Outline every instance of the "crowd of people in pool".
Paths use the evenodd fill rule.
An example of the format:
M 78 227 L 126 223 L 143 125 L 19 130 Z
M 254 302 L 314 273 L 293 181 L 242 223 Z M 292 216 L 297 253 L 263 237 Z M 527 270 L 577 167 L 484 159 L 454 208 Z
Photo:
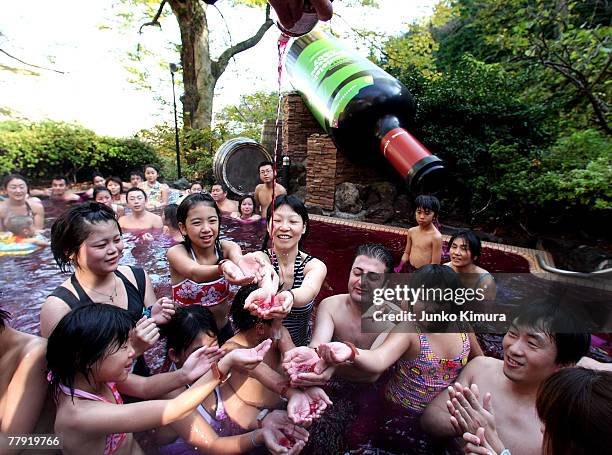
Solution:
M 503 361 L 484 356 L 475 335 L 457 322 L 426 321 L 390 323 L 376 333 L 361 330 L 372 294 L 392 273 L 409 271 L 410 286 L 445 290 L 469 287 L 482 290 L 488 299 L 495 299 L 496 287 L 492 275 L 477 265 L 481 250 L 480 240 L 471 230 L 456 232 L 448 242 L 450 261 L 442 265 L 442 237 L 436 223 L 441 205 L 434 196 L 422 195 L 415 198 L 415 226 L 409 229 L 400 265 L 394 266 L 392 253 L 382 244 L 357 244 L 345 292 L 316 302 L 328 272 L 325 263 L 304 251 L 302 244 L 309 231 L 309 215 L 304 203 L 274 182 L 271 162 L 259 165 L 261 183 L 253 196 L 245 196 L 236 204 L 219 183 L 208 194 L 199 182 L 173 202 L 169 188 L 158 181 L 158 170 L 151 164 L 130 176 L 130 182 L 94 175 L 92 192 L 79 196 L 68 191 L 65 178 L 55 178 L 46 196 L 74 202 L 52 223 L 49 246 L 60 271 L 73 273 L 41 304 L 39 338 L 10 328 L 10 314 L 0 310 L 0 454 L 7 450 L 8 435 L 50 433 L 61 436 L 65 453 L 143 453 L 132 433 L 148 432 L 146 437 L 160 454 L 268 452 L 298 454 L 321 427 L 336 397 L 329 397 L 328 384 L 343 380 L 368 407 L 346 429 L 366 420 L 351 448 L 366 453 L 451 453 L 458 451 L 470 454 L 604 454 L 612 441 L 612 375 L 609 366 L 584 357 L 590 347 L 590 335 L 582 332 L 567 310 L 547 301 L 525 307 L 514 317 L 503 339 Z M 140 267 L 120 265 L 124 231 L 138 231 L 144 240 L 163 230 L 176 241 L 167 250 L 172 296 L 157 297 L 147 272 Z M 8 229 L 17 241 L 32 240 L 44 224 L 44 208 L 22 176 L 10 175 L 3 182 L 7 198 L 0 202 L 0 232 Z M 236 242 L 220 239 L 224 214 L 248 223 L 265 219 L 266 235 L 260 251 L 244 254 Z M 166 372 L 151 375 L 144 355 L 163 339 L 166 345 Z M 27 226 L 13 231 L 19 218 L 28 218 Z M 415 440 L 406 429 L 429 435 Z M 558 332 L 558 321 L 564 321 L 565 331 Z

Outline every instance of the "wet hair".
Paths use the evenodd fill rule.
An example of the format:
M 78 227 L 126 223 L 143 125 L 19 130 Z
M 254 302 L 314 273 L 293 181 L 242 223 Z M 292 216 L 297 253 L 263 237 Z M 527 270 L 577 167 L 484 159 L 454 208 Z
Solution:
M 122 194 L 123 192 L 123 184 L 122 180 L 118 177 L 114 176 L 111 176 L 106 179 L 105 184 L 106 188 L 108 188 L 108 186 L 109 182 L 113 182 L 118 184 L 120 189 L 119 194 Z
M 274 167 L 272 162 L 270 161 L 261 161 L 258 166 L 258 170 L 262 169 L 260 168 L 268 165 Z
M 132 176 L 137 176 L 141 178 L 142 179 L 144 179 L 143 173 L 139 170 L 135 169 L 131 171 L 129 175 L 131 179 Z
M 5 228 L 12 233 L 17 236 L 22 236 L 23 230 L 32 226 L 34 222 L 33 216 L 25 215 L 23 216 L 19 215 L 9 217 L 5 222 Z
M 159 175 L 160 170 L 159 166 L 158 166 L 154 164 L 146 164 L 143 168 L 143 172 L 147 172 L 145 171 L 149 168 L 153 168 Z
M 6 321 L 11 318 L 11 314 L 7 311 L 1 308 L 0 309 L 0 332 L 4 329 L 6 325 Z
M 91 180 L 93 182 L 96 177 L 102 177 L 104 180 L 104 176 L 100 173 L 96 171 L 97 172 L 93 172 Z
M 287 205 L 300 216 L 306 228 L 298 243 L 298 249 L 301 249 L 303 243 L 309 232 L 309 217 L 307 208 L 301 200 L 295 196 L 284 194 L 276 197 L 273 203 L 268 206 L 266 218 L 269 225 L 272 221 L 272 210 L 278 210 L 282 205 Z M 266 231 L 261 250 L 266 252 L 270 236 L 267 229 Z
M 87 202 L 72 207 L 61 214 L 54 222 L 51 228 L 51 250 L 55 260 L 62 272 L 68 272 L 72 261 L 71 257 L 74 256 L 74 261 L 76 264 L 76 256 L 82 244 L 90 234 L 90 228 L 92 224 L 103 222 L 113 222 L 121 235 L 122 232 L 113 210 L 106 205 L 95 202 Z
M 243 201 L 247 199 L 251 199 L 253 203 L 253 214 L 255 214 L 256 213 L 255 208 L 256 204 L 254 196 L 250 194 L 246 194 L 241 197 L 240 198 L 238 202 L 238 211 L 242 216 L 242 211 L 241 206 Z
M 175 229 L 179 229 L 177 217 L 177 211 L 179 206 L 176 204 L 168 204 L 164 209 L 164 224 Z
M 438 216 L 440 209 L 440 203 L 438 199 L 434 196 L 430 195 L 420 195 L 415 198 L 415 210 L 420 208 L 426 210 L 431 210 L 434 214 L 434 219 Z
M 126 193 L 126 202 L 130 193 L 135 192 L 141 192 L 144 196 L 145 202 L 147 199 L 147 195 L 145 191 L 141 188 L 135 187 L 131 187 Z
M 65 176 L 61 175 L 57 175 L 53 177 L 52 176 L 51 182 L 56 181 L 64 181 L 65 184 L 68 185 L 68 180 Z
M 374 259 L 378 260 L 384 264 L 385 268 L 385 273 L 393 273 L 393 257 L 390 251 L 384 246 L 382 244 L 368 243 L 359 246 L 356 251 L 355 258 L 358 256 L 365 256 Z
M 182 201 L 177 210 L 176 215 L 177 222 L 186 226 L 186 221 L 188 214 L 191 209 L 199 204 L 203 204 L 206 206 L 214 208 L 219 221 L 219 230 L 216 238 L 215 239 L 215 249 L 217 250 L 217 254 L 222 258 L 222 250 L 219 238 L 221 231 L 221 213 L 217 205 L 212 196 L 206 193 L 195 193 L 189 195 Z M 183 244 L 188 251 L 192 250 L 190 238 L 185 234 Z
M 240 288 L 233 300 L 230 312 L 232 319 L 233 325 L 241 332 L 247 331 L 255 326 L 257 322 L 262 322 L 267 325 L 271 325 L 273 319 L 261 319 L 253 315 L 248 311 L 244 309 L 244 305 L 247 298 L 252 292 L 258 289 L 257 284 L 251 284 Z
M 221 187 L 223 192 L 226 193 L 228 193 L 229 189 L 224 183 L 222 183 L 215 181 L 211 186 L 211 190 L 212 192 L 212 187 L 216 186 L 220 186 Z
M 449 267 L 439 264 L 426 264 L 412 273 L 410 277 L 410 288 L 418 288 L 422 286 L 426 289 L 451 289 L 455 290 L 462 287 L 461 281 L 459 279 L 458 274 Z
M 2 185 L 5 190 L 6 190 L 11 180 L 19 180 L 23 181 L 26 185 L 26 189 L 30 190 L 29 189 L 29 184 L 25 177 L 19 174 L 10 174 L 3 178 Z
M 193 183 L 192 181 L 189 187 L 190 191 L 192 189 L 194 185 L 200 185 L 200 188 L 201 186 L 203 190 L 204 189 L 204 185 L 200 182 L 198 181 L 194 181 Z
M 449 240 L 448 245 L 449 250 L 454 240 L 459 239 L 464 239 L 472 256 L 472 260 L 475 264 L 480 257 L 482 248 L 480 239 L 472 230 L 464 229 L 466 230 L 461 230 L 452 235 Z
M 512 322 L 514 326 L 538 333 L 544 333 L 555 343 L 557 351 L 555 363 L 562 366 L 572 365 L 576 363 L 588 352 L 591 341 L 591 335 L 584 332 L 580 321 L 584 318 L 580 317 L 565 304 L 560 302 L 546 299 L 534 300 L 521 306 Z
M 107 187 L 103 186 L 95 186 L 93 192 L 93 198 L 95 202 L 95 200 L 97 195 L 104 192 L 107 192 L 111 197 L 112 199 L 112 195 L 110 191 Z
M 63 384 L 70 389 L 72 397 L 74 397 L 74 384 L 77 374 L 82 374 L 91 385 L 93 381 L 92 370 L 96 362 L 116 352 L 128 341 L 130 332 L 136 324 L 128 311 L 112 305 L 104 304 L 89 304 L 76 308 L 68 313 L 60 320 L 48 339 L 46 358 L 48 369 L 51 375 L 51 383 L 56 400 L 60 392 L 59 385 Z
M 197 336 L 202 332 L 211 337 L 218 338 L 219 335 L 214 316 L 210 310 L 200 305 L 190 305 L 183 307 L 179 307 L 170 321 L 166 324 L 160 327 L 161 335 L 166 338 L 166 346 L 168 351 L 171 347 L 177 355 L 182 355 L 189 347 Z
M 536 407 L 539 418 L 545 426 L 543 442 L 543 453 L 547 455 L 587 455 L 602 453 L 603 448 L 612 446 L 612 420 L 610 413 L 612 406 L 612 372 L 573 367 L 562 369 L 553 374 L 540 385 L 536 400 Z

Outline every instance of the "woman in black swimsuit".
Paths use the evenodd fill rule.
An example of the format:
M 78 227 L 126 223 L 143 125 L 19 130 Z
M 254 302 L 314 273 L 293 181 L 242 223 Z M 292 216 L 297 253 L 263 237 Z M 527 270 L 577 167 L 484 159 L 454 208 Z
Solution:
M 158 324 L 166 323 L 175 312 L 171 299 L 165 298 L 157 299 L 150 281 L 145 271 L 140 268 L 128 266 L 118 266 L 124 248 L 120 228 L 113 211 L 105 205 L 94 202 L 89 202 L 71 208 L 62 214 L 54 223 L 51 229 L 51 249 L 57 263 L 63 272 L 73 269 L 74 273 L 46 299 L 41 309 L 40 319 L 42 337 L 48 337 L 59 320 L 74 308 L 91 303 L 110 304 L 128 310 L 137 323 L 133 343 L 134 348 L 139 355 L 153 345 L 159 338 Z
M 3 181 L 3 187 L 7 193 L 8 199 L 0 202 L 0 231 L 4 231 L 8 219 L 14 216 L 31 216 L 34 222 L 34 228 L 42 231 L 44 223 L 44 209 L 41 203 L 37 201 L 28 200 L 28 184 L 25 178 L 17 174 L 10 174 Z

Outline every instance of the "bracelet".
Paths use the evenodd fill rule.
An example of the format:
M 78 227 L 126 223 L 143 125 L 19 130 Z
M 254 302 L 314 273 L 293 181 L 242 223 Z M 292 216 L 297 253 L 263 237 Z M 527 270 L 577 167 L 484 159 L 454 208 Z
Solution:
M 218 366 L 218 362 L 214 362 L 211 366 L 211 369 L 215 378 L 220 381 L 220 385 L 226 382 L 231 376 L 231 370 L 228 374 L 224 375 L 223 375 Z
M 257 443 L 255 439 L 255 434 L 257 430 L 255 430 L 251 432 L 251 442 L 253 447 L 260 447 L 261 445 L 262 444 Z
M 268 414 L 270 413 L 270 409 L 262 409 L 257 416 L 257 425 L 259 429 L 263 428 L 263 421 Z
M 352 342 L 348 341 L 343 341 L 344 344 L 348 346 L 351 350 L 351 354 L 348 360 L 349 363 L 353 363 L 355 361 L 355 357 L 359 354 L 356 347 Z
M 220 276 L 223 276 L 223 264 L 229 260 L 227 259 L 223 259 L 218 263 L 217 267 L 217 271 Z
M 146 318 L 151 318 L 152 306 L 144 308 L 143 309 L 142 315 L 148 317 Z

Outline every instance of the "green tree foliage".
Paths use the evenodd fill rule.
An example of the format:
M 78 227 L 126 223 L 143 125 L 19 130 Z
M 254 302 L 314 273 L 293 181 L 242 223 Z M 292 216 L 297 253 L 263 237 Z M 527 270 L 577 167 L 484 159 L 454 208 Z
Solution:
M 246 136 L 258 141 L 260 140 L 264 120 L 269 119 L 276 119 L 278 99 L 278 92 L 256 92 L 249 95 L 241 95 L 239 104 L 234 106 L 227 106 L 220 112 L 216 118 L 219 121 L 224 122 L 226 127 L 233 136 Z
M 219 124 L 213 129 L 192 129 L 179 131 L 179 140 L 181 155 L 182 175 L 189 180 L 202 180 L 211 184 L 213 180 L 212 167 L 214 154 L 223 142 L 231 138 L 228 132 L 223 124 Z M 140 140 L 158 152 L 161 164 L 161 174 L 167 180 L 173 180 L 177 178 L 175 135 L 174 126 L 166 125 L 160 125 L 150 129 L 141 131 L 136 135 Z
M 609 127 L 610 71 L 610 7 L 597 0 L 578 2 L 570 0 L 511 0 L 504 2 L 489 0 L 441 1 L 430 19 L 409 26 L 405 35 L 386 41 L 380 65 L 405 83 L 417 100 L 417 117 L 411 130 L 435 153 L 445 160 L 452 176 L 446 190 L 449 206 L 457 209 L 471 223 L 518 221 L 524 226 L 544 226 L 550 218 L 572 220 L 583 216 L 590 219 L 610 212 L 612 201 L 610 185 L 612 174 L 612 138 Z
M 0 174 L 19 172 L 36 181 L 47 180 L 56 174 L 62 174 L 73 180 L 89 180 L 93 171 L 98 171 L 105 175 L 115 175 L 127 178 L 129 170 L 150 162 L 157 163 L 159 160 L 153 148 L 134 138 L 116 138 L 98 135 L 80 125 L 51 121 L 32 122 L 16 121 L 5 121 L 0 123 Z

